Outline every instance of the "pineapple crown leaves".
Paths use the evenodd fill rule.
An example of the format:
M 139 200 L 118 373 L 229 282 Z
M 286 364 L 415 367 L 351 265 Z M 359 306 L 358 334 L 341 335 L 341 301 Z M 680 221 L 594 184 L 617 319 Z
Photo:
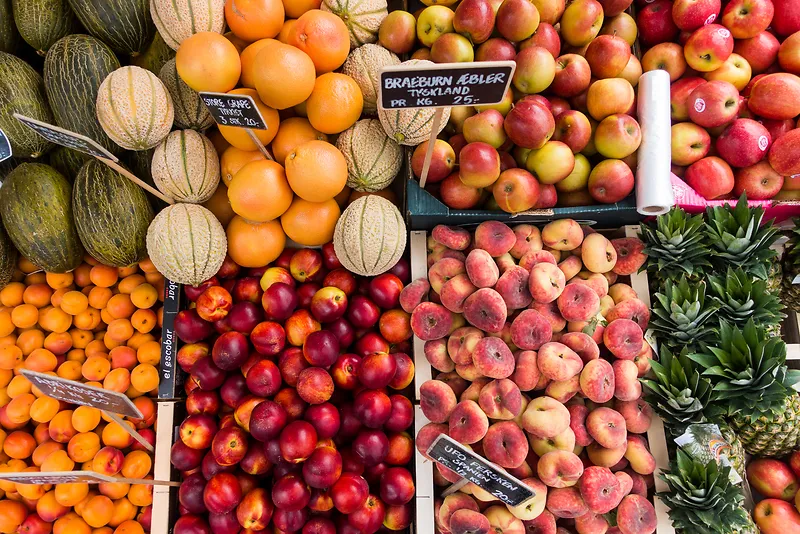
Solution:
M 702 422 L 707 418 L 705 412 L 711 402 L 713 391 L 712 383 L 707 379 L 702 377 L 688 356 L 688 352 L 685 348 L 677 357 L 669 349 L 664 348 L 659 356 L 661 361 L 650 361 L 655 379 L 640 379 L 646 391 L 646 400 L 662 418 L 668 426 L 673 427 Z
M 791 230 L 789 240 L 786 244 L 784 250 L 784 261 L 788 263 L 797 263 L 800 258 L 800 218 L 794 218 L 793 222 L 795 226 Z
M 645 243 L 644 253 L 648 255 L 648 262 L 641 268 L 659 272 L 691 275 L 697 272 L 702 272 L 704 267 L 712 266 L 708 260 L 709 250 L 705 242 L 706 236 L 703 230 L 704 223 L 702 215 L 689 216 L 682 208 L 672 208 L 669 212 L 658 217 L 654 224 L 642 224 L 640 237 Z
M 716 332 L 714 327 L 705 324 L 711 319 L 719 307 L 715 302 L 706 302 L 706 284 L 702 282 L 690 285 L 688 279 L 684 275 L 677 284 L 669 280 L 665 281 L 663 292 L 655 294 L 656 302 L 652 312 L 656 317 L 650 323 L 651 328 L 658 334 L 662 343 L 668 347 L 686 346 L 691 352 L 699 347 L 699 342 L 715 336 Z
M 669 472 L 662 473 L 661 477 L 668 486 L 668 491 L 657 493 L 670 508 L 669 515 L 676 529 L 697 534 L 723 534 L 746 529 L 750 524 L 749 516 L 742 506 L 743 496 L 740 489 L 730 481 L 731 466 L 721 466 L 713 459 L 705 464 L 694 460 L 679 447 L 675 459 L 671 464 Z
M 754 419 L 762 415 L 773 411 L 793 392 L 789 389 L 800 380 L 800 372 L 788 370 L 785 364 L 786 356 L 786 345 L 779 337 L 768 336 L 765 329 L 757 327 L 751 318 L 742 329 L 722 320 L 719 334 L 719 343 L 716 347 L 704 344 L 703 353 L 688 355 L 702 370 L 702 375 L 710 380 L 714 387 L 713 401 L 726 405 L 729 414 L 738 412 L 747 417 Z
M 744 327 L 747 321 L 752 318 L 759 326 L 771 326 L 779 324 L 786 316 L 782 312 L 783 306 L 778 297 L 768 291 L 766 281 L 755 279 L 741 268 L 734 269 L 729 266 L 724 276 L 711 275 L 708 279 L 711 299 L 720 306 L 720 318 L 735 324 L 740 327 Z
M 706 208 L 706 232 L 713 262 L 716 269 L 721 271 L 730 265 L 740 266 L 760 279 L 767 279 L 767 267 L 770 260 L 777 256 L 777 252 L 769 247 L 778 239 L 778 231 L 771 221 L 761 225 L 765 210 L 761 207 L 749 208 L 744 192 L 734 208 L 728 205 Z

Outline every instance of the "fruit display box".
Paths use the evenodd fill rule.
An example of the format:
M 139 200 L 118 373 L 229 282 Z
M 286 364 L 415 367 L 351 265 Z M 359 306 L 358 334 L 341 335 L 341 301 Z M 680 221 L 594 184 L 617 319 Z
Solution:
M 416 475 L 416 534 L 433 534 L 435 530 L 434 519 L 435 515 L 435 499 L 448 490 L 434 485 L 434 462 L 426 458 L 417 449 L 415 453 Z M 654 492 L 667 490 L 665 483 L 659 478 L 660 472 L 669 466 L 669 455 L 663 423 L 657 415 L 653 414 L 652 423 L 646 435 L 650 451 L 655 460 L 656 467 L 653 475 L 655 479 Z M 415 432 L 417 433 L 429 422 L 419 405 L 421 385 L 432 378 L 432 368 L 425 355 L 424 346 L 425 342 L 414 335 L 413 344 L 415 368 Z M 427 245 L 428 231 L 410 231 L 411 268 L 412 280 L 423 278 L 427 279 Z M 666 506 L 660 499 L 653 497 L 658 524 L 656 534 L 672 534 L 676 532 L 667 514 L 668 510 Z M 650 297 L 647 273 L 641 272 L 630 276 L 629 283 L 646 305 L 650 307 Z M 621 229 L 601 232 L 608 237 L 636 237 L 639 232 L 639 225 L 625 225 Z

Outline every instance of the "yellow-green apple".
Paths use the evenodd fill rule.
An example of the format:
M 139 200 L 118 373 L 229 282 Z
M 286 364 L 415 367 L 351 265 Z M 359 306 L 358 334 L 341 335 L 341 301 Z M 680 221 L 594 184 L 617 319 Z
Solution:
M 567 6 L 560 20 L 561 26 L 561 37 L 568 44 L 574 46 L 583 46 L 591 42 L 598 34 L 602 26 L 604 18 L 603 7 L 597 0 L 575 0 Z
M 750 66 L 746 59 L 736 53 L 732 53 L 724 63 L 717 69 L 704 75 L 705 79 L 709 81 L 720 80 L 729 82 L 737 88 L 740 92 L 746 87 L 750 80 L 752 75 L 752 71 Z
M 688 106 L 688 98 L 692 91 L 707 82 L 701 78 L 692 76 L 683 78 L 672 83 L 670 89 L 670 97 L 671 117 L 674 122 L 685 121 L 689 119 Z
M 785 534 L 791 532 L 800 532 L 800 514 L 792 504 L 778 499 L 765 499 L 757 503 L 752 515 L 761 534 Z
M 633 53 L 630 57 L 626 66 L 618 75 L 618 77 L 626 80 L 634 87 L 636 87 L 643 72 L 642 66 L 638 58 Z
M 462 35 L 457 33 L 446 33 L 438 38 L 433 44 L 431 48 L 431 60 L 437 63 L 473 62 L 474 58 L 474 48 L 468 39 Z
M 565 54 L 558 57 L 555 61 L 555 73 L 550 89 L 555 95 L 566 98 L 571 98 L 578 95 L 587 89 L 591 82 L 591 68 L 585 57 L 575 54 Z
M 800 30 L 787 38 L 780 46 L 778 54 L 778 60 L 782 70 L 794 74 L 800 74 Z
M 456 156 L 452 147 L 445 141 L 437 138 L 434 143 L 433 154 L 428 172 L 427 183 L 434 183 L 441 182 L 452 172 L 456 162 Z M 415 148 L 411 159 L 412 170 L 417 177 L 421 176 L 425 157 L 429 141 L 427 140 Z
M 598 153 L 607 158 L 616 159 L 623 159 L 636 151 L 641 143 L 641 131 L 638 122 L 628 114 L 615 114 L 607 117 L 599 123 L 594 135 L 594 140 Z
M 800 30 L 800 0 L 775 0 L 773 1 L 775 11 L 772 23 L 772 28 L 780 37 L 786 37 Z
M 610 78 L 597 81 L 591 84 L 588 90 L 586 101 L 587 107 L 590 114 L 594 119 L 599 121 L 610 115 L 629 112 L 634 103 L 634 89 L 628 81 L 620 78 Z
M 538 11 L 540 16 L 540 23 L 546 23 L 551 26 L 556 24 L 561 18 L 566 6 L 565 0 L 532 0 Z
M 592 198 L 598 202 L 603 203 L 613 203 L 621 201 L 625 198 L 633 191 L 634 185 L 634 176 L 629 166 L 624 161 L 613 159 L 609 159 L 602 161 L 593 168 L 590 174 L 588 182 L 588 190 Z
M 462 133 L 465 120 L 471 116 L 475 115 L 477 112 L 472 106 L 457 106 L 452 108 L 451 114 L 449 119 L 448 124 L 456 133 Z
M 453 23 L 454 13 L 452 9 L 443 5 L 432 5 L 425 8 L 419 15 L 416 28 L 417 33 L 417 37 L 422 44 L 427 47 L 431 47 L 440 36 L 454 31 Z
M 727 127 L 717 139 L 716 144 L 717 153 L 732 167 L 748 167 L 757 163 L 765 157 L 772 141 L 771 137 L 767 129 L 760 123 L 751 119 L 737 119 Z
M 534 46 L 523 49 L 517 54 L 515 61 L 517 66 L 512 79 L 515 88 L 522 93 L 527 94 L 533 94 L 542 92 L 550 86 L 554 79 L 556 68 L 554 57 L 544 47 Z
M 735 179 L 733 192 L 735 196 L 740 196 L 745 191 L 749 200 L 766 200 L 774 198 L 784 186 L 784 177 L 775 171 L 767 161 L 762 161 L 752 166 L 735 170 L 734 180 Z
M 530 46 L 540 46 L 549 51 L 554 58 L 559 55 L 561 47 L 561 42 L 559 34 L 552 25 L 543 21 L 539 25 L 537 29 L 531 37 L 519 43 L 519 49 L 522 50 Z
M 670 81 L 674 82 L 681 78 L 685 72 L 687 67 L 683 52 L 683 47 L 676 43 L 659 43 L 647 51 L 642 58 L 641 62 L 643 71 L 647 72 L 660 69 L 668 72 L 670 76 Z
M 622 38 L 611 35 L 599 35 L 589 43 L 584 56 L 590 66 L 592 75 L 598 78 L 611 78 L 615 77 L 625 68 L 631 55 L 630 45 Z
M 722 15 L 722 24 L 729 29 L 735 39 L 746 39 L 751 38 L 763 31 L 767 29 L 772 21 L 774 13 L 774 7 L 771 0 L 732 0 L 726 5 Z
M 765 458 L 758 458 L 751 461 L 747 466 L 747 479 L 751 486 L 762 495 L 768 498 L 780 499 L 784 501 L 792 501 L 800 488 L 797 477 L 790 468 L 788 464 L 780 460 Z
M 530 0 L 504 0 L 497 13 L 496 22 L 497 31 L 507 40 L 513 42 L 519 42 L 531 37 L 538 27 L 540 20 L 540 14 L 535 4 Z
M 489 0 L 462 0 L 458 5 L 455 11 L 453 22 L 454 30 L 458 33 L 469 39 L 470 43 L 477 44 L 485 42 L 491 35 L 494 29 L 495 21 L 496 17 L 495 12 Z
M 704 198 L 708 200 L 712 200 L 728 194 L 733 190 L 734 182 L 734 176 L 731 168 L 725 161 L 718 157 L 710 156 L 702 159 L 696 162 L 687 168 L 683 179 L 699 194 Z
M 503 99 L 500 103 L 494 104 L 474 106 L 474 108 L 478 113 L 488 110 L 498 110 L 503 117 L 505 117 L 513 106 L 514 100 L 513 90 L 510 86 L 504 95 Z M 483 44 L 482 47 L 489 42 Z M 503 39 L 496 39 L 501 41 Z
M 659 43 L 674 41 L 678 34 L 679 30 L 673 21 L 672 12 L 672 2 L 669 0 L 656 0 L 640 10 L 637 16 L 637 25 L 641 41 L 648 46 L 652 46 Z
M 479 113 L 468 118 L 464 121 L 462 134 L 463 133 L 467 143 L 480 142 L 486 143 L 498 150 L 507 140 L 507 136 L 503 128 L 503 116 L 499 111 L 491 109 Z
M 592 137 L 592 126 L 589 120 L 582 112 L 575 110 L 568 110 L 560 114 L 556 120 L 553 139 L 564 143 L 569 146 L 573 153 L 581 152 L 587 145 Z
M 721 6 L 720 0 L 677 0 L 673 3 L 672 12 L 672 17 L 677 27 L 684 32 L 691 32 L 703 26 L 713 23 L 717 18 L 720 12 Z
M 771 33 L 766 30 L 749 39 L 736 40 L 734 47 L 734 53 L 738 54 L 747 60 L 751 68 L 753 74 L 759 74 L 767 70 L 770 66 L 774 64 L 778 56 L 780 44 L 776 37 Z
M 588 118 L 591 128 L 591 135 L 589 141 L 581 152 L 583 154 L 588 157 L 590 157 L 597 154 L 597 151 L 594 142 L 593 136 L 597 126 L 598 122 L 591 118 Z
M 751 87 L 748 103 L 750 111 L 763 118 L 780 120 L 791 119 L 800 115 L 800 77 L 789 73 L 776 73 L 767 75 L 755 82 Z
M 416 38 L 416 20 L 412 14 L 402 10 L 397 10 L 388 15 L 381 24 L 378 37 L 378 41 L 380 45 L 398 55 L 410 52 L 413 48 Z
M 710 24 L 694 31 L 684 45 L 684 55 L 688 65 L 698 72 L 710 72 L 720 67 L 733 51 L 734 41 L 730 31 L 722 25 Z
M 573 171 L 567 177 L 555 184 L 556 190 L 561 193 L 570 193 L 587 189 L 589 176 L 591 171 L 591 165 L 588 159 L 582 154 L 574 154 L 575 161 Z
M 546 143 L 541 149 L 532 150 L 529 154 L 526 161 L 526 167 L 542 184 L 554 184 L 564 179 L 572 172 L 575 163 L 573 153 L 569 146 L 562 142 L 551 140 Z
M 512 43 L 502 38 L 491 38 L 478 46 L 475 52 L 475 61 L 490 61 L 513 60 L 516 55 L 516 49 Z
M 533 101 L 523 99 L 507 115 L 504 122 L 504 128 L 510 140 L 516 145 L 523 148 L 536 149 L 544 145 L 552 136 L 555 129 L 555 122 L 551 112 L 545 107 Z
M 539 183 L 533 175 L 524 169 L 516 168 L 512 168 L 502 172 L 493 186 L 492 192 L 495 200 L 500 208 L 504 211 L 511 213 L 516 213 L 528 210 L 534 206 L 538 200 L 540 192 L 540 188 Z
M 638 32 L 635 19 L 627 13 L 623 12 L 609 18 L 607 12 L 605 20 L 599 35 L 615 35 L 625 40 L 631 47 L 635 43 Z
M 782 189 L 774 198 L 775 200 L 788 201 L 788 200 L 795 201 L 800 201 L 800 190 L 790 190 Z
M 687 100 L 688 114 L 691 121 L 706 128 L 714 128 L 727 124 L 737 116 L 740 104 L 739 93 L 735 86 L 728 82 L 717 80 L 700 85 L 691 92 Z
M 672 163 L 678 165 L 687 166 L 701 159 L 707 155 L 711 146 L 711 141 L 708 132 L 703 128 L 691 122 L 673 124 L 671 130 L 671 145 Z
M 769 153 L 769 163 L 777 172 L 784 176 L 792 176 L 800 173 L 800 129 L 794 129 L 777 139 L 772 146 Z
M 475 142 L 473 143 L 468 143 L 461 151 L 459 155 L 459 176 L 461 180 L 465 185 L 478 188 L 488 187 L 496 181 L 500 173 L 500 158 L 496 149 L 487 143 L 481 142 Z
M 413 52 L 410 59 L 417 60 L 424 60 L 431 61 L 430 52 L 430 48 L 423 46 Z

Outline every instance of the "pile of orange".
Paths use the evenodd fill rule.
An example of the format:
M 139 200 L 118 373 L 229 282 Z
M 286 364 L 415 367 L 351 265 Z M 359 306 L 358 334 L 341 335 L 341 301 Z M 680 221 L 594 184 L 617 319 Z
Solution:
M 36 267 L 22 258 L 12 282 L 0 291 L 0 472 L 93 470 L 113 477 L 152 478 L 152 457 L 121 427 L 96 408 L 69 405 L 43 395 L 19 371 L 25 369 L 59 376 L 127 394 L 145 417 L 141 418 L 124 421 L 153 443 L 156 406 L 150 395 L 157 393 L 159 378 L 160 342 L 156 334 L 160 327 L 164 280 L 148 259 L 129 268 L 107 267 L 89 257 L 73 272 L 64 274 L 38 272 Z M 148 523 L 152 498 L 152 486 L 123 483 L 36 485 L 0 481 L 0 533 L 39 532 L 42 524 L 51 523 L 53 534 L 143 534 L 141 522 Z

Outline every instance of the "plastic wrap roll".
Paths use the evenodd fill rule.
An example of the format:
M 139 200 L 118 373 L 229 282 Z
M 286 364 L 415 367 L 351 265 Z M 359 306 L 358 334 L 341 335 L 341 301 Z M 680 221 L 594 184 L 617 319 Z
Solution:
M 643 74 L 640 78 L 638 86 L 638 118 L 642 133 L 642 140 L 638 153 L 638 162 L 636 176 L 636 195 L 637 211 L 643 215 L 655 216 L 665 213 L 672 207 L 675 201 L 671 183 L 671 127 L 670 104 L 670 76 L 665 70 L 655 70 Z

